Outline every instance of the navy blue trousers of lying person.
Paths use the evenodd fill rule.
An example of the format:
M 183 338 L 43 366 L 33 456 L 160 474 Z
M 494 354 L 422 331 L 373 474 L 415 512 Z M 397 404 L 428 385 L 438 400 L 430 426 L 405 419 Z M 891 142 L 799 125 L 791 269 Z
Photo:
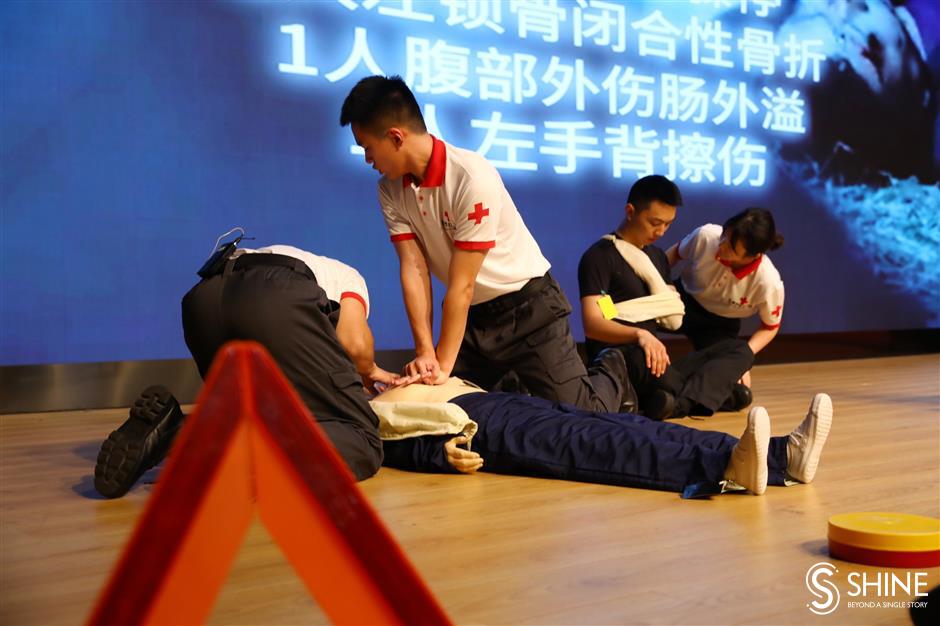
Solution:
M 493 392 L 467 394 L 451 399 L 480 426 L 472 442 L 472 449 L 484 458 L 482 471 L 680 492 L 687 486 L 704 483 L 716 485 L 722 480 L 738 438 L 722 433 L 698 430 L 674 423 L 654 421 L 640 415 L 590 412 L 570 405 L 518 394 Z M 457 472 L 447 461 L 444 445 L 452 436 L 419 437 L 383 442 L 386 466 L 421 472 Z M 787 462 L 787 437 L 772 437 L 769 450 L 769 484 L 783 486 Z

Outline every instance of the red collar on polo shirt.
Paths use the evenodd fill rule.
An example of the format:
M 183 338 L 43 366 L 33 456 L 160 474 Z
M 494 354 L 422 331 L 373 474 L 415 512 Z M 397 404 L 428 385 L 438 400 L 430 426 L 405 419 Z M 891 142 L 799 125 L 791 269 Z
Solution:
M 740 268 L 736 269 L 732 268 L 730 263 L 720 258 L 716 252 L 716 260 L 721 264 L 731 269 L 736 279 L 741 279 L 756 271 L 761 262 L 763 255 L 759 255 L 754 261 Z
M 429 162 L 425 172 L 425 175 L 419 187 L 425 188 L 438 187 L 443 184 L 446 167 L 446 147 L 444 142 L 431 135 L 433 143 Z M 410 174 L 405 174 L 402 178 L 403 187 L 407 187 L 413 183 L 415 178 Z

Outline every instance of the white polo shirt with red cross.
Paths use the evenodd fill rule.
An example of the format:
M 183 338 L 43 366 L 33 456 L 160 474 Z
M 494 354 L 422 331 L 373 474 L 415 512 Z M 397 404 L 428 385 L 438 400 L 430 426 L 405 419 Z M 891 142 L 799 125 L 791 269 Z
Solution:
M 394 180 L 383 177 L 379 183 L 379 200 L 392 242 L 417 238 L 423 248 L 431 272 L 446 285 L 451 259 L 455 249 L 488 251 L 476 280 L 472 304 L 485 302 L 501 295 L 518 291 L 531 279 L 542 276 L 551 268 L 527 228 L 494 166 L 477 153 L 452 146 L 432 136 L 434 147 L 421 185 L 416 185 L 410 174 Z
M 784 301 L 784 286 L 778 271 L 766 254 L 759 256 L 755 261 L 735 271 L 718 258 L 718 247 L 723 230 L 721 226 L 708 223 L 698 228 L 684 238 L 677 247 L 679 257 L 687 262 L 682 265 L 681 276 L 684 289 L 708 311 L 717 315 L 730 318 L 746 318 L 758 312 L 764 328 L 773 329 L 780 326 Z
M 329 300 L 339 303 L 345 298 L 353 298 L 361 302 L 365 308 L 367 318 L 370 309 L 369 304 L 369 296 L 365 280 L 357 270 L 352 267 L 332 258 L 317 255 L 295 247 L 286 245 L 274 245 L 255 249 L 238 249 L 233 256 L 236 257 L 242 254 L 275 254 L 292 257 L 305 263 L 313 273 L 319 286 L 324 290 Z

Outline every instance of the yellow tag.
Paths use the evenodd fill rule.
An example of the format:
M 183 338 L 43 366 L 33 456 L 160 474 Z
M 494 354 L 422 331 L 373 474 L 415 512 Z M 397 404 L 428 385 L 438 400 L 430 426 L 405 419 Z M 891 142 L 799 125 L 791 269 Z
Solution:
M 610 295 L 603 295 L 597 302 L 600 309 L 605 319 L 610 320 L 617 318 L 618 312 Z

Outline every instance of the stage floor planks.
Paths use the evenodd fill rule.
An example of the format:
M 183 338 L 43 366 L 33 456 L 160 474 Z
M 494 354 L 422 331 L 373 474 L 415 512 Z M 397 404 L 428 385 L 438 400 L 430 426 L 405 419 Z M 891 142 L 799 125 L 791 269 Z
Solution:
M 847 601 L 910 601 L 911 596 L 850 598 L 847 577 L 853 572 L 873 574 L 882 570 L 831 560 L 826 550 L 826 521 L 831 514 L 850 511 L 890 510 L 940 517 L 940 354 L 910 357 L 761 366 L 754 370 L 755 399 L 770 411 L 774 434 L 785 434 L 802 419 L 813 392 L 830 392 L 836 409 L 833 431 L 814 484 L 768 489 L 766 496 L 726 495 L 707 501 L 686 501 L 671 493 L 495 475 L 455 476 L 422 475 L 384 469 L 361 487 L 457 624 L 909 624 L 907 608 L 848 608 Z M 100 442 L 126 417 L 126 409 L 0 416 L 0 625 L 83 624 L 160 472 L 155 468 L 124 498 L 108 502 L 95 494 L 91 477 Z M 254 524 L 209 620 L 213 624 L 306 624 L 327 622 L 264 529 Z M 840 569 L 834 580 L 842 595 L 839 608 L 825 617 L 814 616 L 805 605 L 813 599 L 803 581 L 808 568 L 819 561 L 830 561 Z M 745 412 L 682 422 L 694 427 L 740 434 Z M 940 583 L 940 567 L 927 571 L 928 589 Z

